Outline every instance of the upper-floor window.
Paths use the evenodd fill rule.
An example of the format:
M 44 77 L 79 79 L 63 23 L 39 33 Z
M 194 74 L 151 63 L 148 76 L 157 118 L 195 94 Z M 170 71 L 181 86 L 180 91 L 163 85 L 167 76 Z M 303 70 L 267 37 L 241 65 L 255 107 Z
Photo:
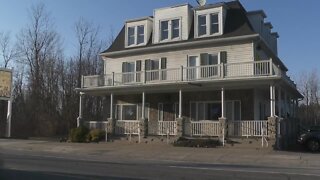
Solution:
M 179 21 L 180 23 L 179 19 L 174 19 L 176 20 L 172 20 L 172 35 L 171 33 L 172 38 L 171 36 L 172 39 L 179 38 L 180 34 L 180 25 Z
M 221 25 L 222 27 L 221 13 L 219 12 L 207 12 L 203 13 L 196 14 L 196 20 L 195 24 L 196 37 L 205 37 L 209 36 L 220 35 L 222 34 L 222 30 Z
M 145 27 L 144 25 L 140 25 L 138 26 L 134 26 L 128 27 L 127 33 L 128 41 L 127 39 L 127 44 L 128 46 L 144 44 L 145 42 Z
M 210 16 L 211 28 L 210 33 L 213 34 L 218 33 L 219 31 L 219 19 L 218 21 L 219 17 L 218 14 L 211 14 Z
M 137 27 L 137 36 L 138 36 L 137 40 L 137 44 L 141 44 L 144 43 L 144 34 L 145 34 L 144 30 L 144 26 L 142 25 L 138 26 Z
M 169 21 L 162 21 L 161 24 L 161 40 L 165 40 L 168 39 L 169 35 Z
M 169 20 L 161 21 L 160 26 L 160 39 L 161 41 L 170 40 L 179 39 L 180 37 L 180 19 L 171 19 L 173 20 Z
M 135 27 L 129 27 L 128 30 L 128 46 L 135 44 Z
M 207 33 L 207 26 L 206 19 L 206 15 L 199 15 L 198 18 L 198 36 L 206 35 Z

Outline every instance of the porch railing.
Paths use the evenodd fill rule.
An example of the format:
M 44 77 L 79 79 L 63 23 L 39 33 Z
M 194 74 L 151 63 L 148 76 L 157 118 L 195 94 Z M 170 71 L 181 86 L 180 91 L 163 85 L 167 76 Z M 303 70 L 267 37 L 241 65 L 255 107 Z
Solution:
M 266 136 L 268 135 L 268 124 L 266 120 L 247 120 L 245 121 L 229 121 L 228 124 L 228 134 L 231 136 L 251 136 L 255 137 Z
M 139 127 L 140 129 L 139 121 L 135 120 L 118 120 L 116 121 L 115 132 L 117 134 L 123 134 L 127 135 L 131 134 L 138 135 L 139 133 Z
M 183 75 L 185 80 L 188 81 L 200 80 L 211 79 L 220 78 L 221 76 L 221 71 L 222 65 L 219 64 L 220 65 L 197 66 L 193 67 L 185 67 L 183 70 L 184 75 Z
M 158 124 L 158 135 L 177 135 L 177 121 L 159 121 Z
M 203 121 L 191 121 L 191 136 L 219 136 L 220 134 L 220 125 L 219 121 L 212 121 L 207 120 Z
M 97 129 L 106 130 L 104 129 L 108 127 L 108 122 L 106 121 L 86 121 L 85 123 L 85 127 L 86 126 L 90 129 Z
M 266 60 L 267 61 L 253 61 L 237 63 L 232 63 L 212 65 L 205 66 L 185 67 L 166 69 L 155 70 L 151 70 L 135 72 L 131 72 L 115 73 L 103 75 L 85 76 L 83 78 L 82 87 L 87 88 L 91 87 L 112 86 L 132 85 L 141 84 L 155 83 L 172 82 L 170 83 L 179 82 L 185 82 L 207 80 L 221 79 L 236 78 L 248 78 L 257 77 L 274 76 L 278 76 L 283 78 L 289 83 L 293 84 L 289 77 L 277 66 L 270 61 Z

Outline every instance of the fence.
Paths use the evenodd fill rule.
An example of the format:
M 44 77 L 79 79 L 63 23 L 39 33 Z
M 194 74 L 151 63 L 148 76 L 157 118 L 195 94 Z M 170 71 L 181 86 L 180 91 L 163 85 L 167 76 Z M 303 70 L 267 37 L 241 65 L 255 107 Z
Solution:
M 177 135 L 177 121 L 159 121 L 158 124 L 158 135 Z
M 207 120 L 203 121 L 191 121 L 191 136 L 219 136 L 220 134 L 220 123 L 217 121 L 212 121 Z

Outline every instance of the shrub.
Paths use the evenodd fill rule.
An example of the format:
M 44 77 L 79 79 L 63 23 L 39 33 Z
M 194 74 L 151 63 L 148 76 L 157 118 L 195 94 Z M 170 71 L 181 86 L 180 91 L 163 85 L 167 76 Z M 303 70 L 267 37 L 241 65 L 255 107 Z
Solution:
M 86 127 L 82 126 L 80 127 L 76 127 L 78 128 L 71 129 L 69 136 L 69 138 L 71 141 L 72 142 L 86 142 L 87 136 L 89 132 L 89 129 Z
M 104 139 L 105 139 L 105 132 L 104 130 L 96 129 L 92 129 L 89 133 L 87 137 L 87 140 L 93 142 L 98 142 Z

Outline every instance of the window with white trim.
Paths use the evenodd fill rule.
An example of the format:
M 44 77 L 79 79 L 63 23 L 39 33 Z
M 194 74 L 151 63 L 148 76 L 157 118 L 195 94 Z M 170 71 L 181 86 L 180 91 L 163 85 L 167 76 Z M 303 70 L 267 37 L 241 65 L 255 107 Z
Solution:
M 137 120 L 142 118 L 142 104 L 117 104 L 116 107 L 116 119 L 119 120 Z M 149 118 L 149 109 L 150 105 L 147 103 L 145 103 L 145 113 L 144 117 L 147 118 Z
M 198 36 L 202 36 L 207 34 L 207 28 L 206 15 L 199 15 L 198 18 Z
M 211 14 L 210 17 L 210 23 L 211 27 L 210 30 L 210 34 L 220 33 L 219 32 L 219 15 L 217 14 Z
M 135 44 L 135 27 L 128 27 L 128 46 Z
M 180 39 L 181 29 L 180 31 L 181 27 L 180 19 L 174 19 L 170 20 L 165 20 L 160 22 L 160 41 L 174 40 L 179 39 Z
M 132 46 L 145 44 L 145 25 L 139 25 L 137 26 L 131 26 L 127 28 L 127 46 Z
M 197 30 L 196 35 L 198 37 L 203 37 L 215 35 L 218 35 L 222 33 L 221 31 L 221 27 L 220 27 L 222 23 L 220 19 L 221 13 L 217 12 L 213 13 L 198 14 L 196 20 L 197 20 L 196 25 L 197 28 L 195 29 Z
M 137 40 L 137 44 L 143 44 L 144 42 L 144 36 L 145 36 L 144 32 L 145 34 L 144 30 L 144 26 L 142 25 L 138 26 L 137 27 L 137 36 L 138 36 Z

